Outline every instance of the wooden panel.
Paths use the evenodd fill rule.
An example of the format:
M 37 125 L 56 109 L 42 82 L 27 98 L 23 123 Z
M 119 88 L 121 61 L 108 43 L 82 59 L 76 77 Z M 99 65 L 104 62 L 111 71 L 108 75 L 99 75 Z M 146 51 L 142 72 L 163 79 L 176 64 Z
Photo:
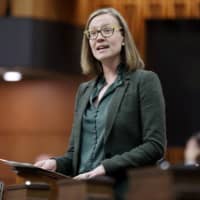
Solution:
M 107 177 L 97 177 L 94 179 L 78 181 L 71 179 L 60 180 L 57 182 L 58 186 L 58 200 L 66 200 L 67 195 L 67 199 L 74 200 L 114 200 L 113 187 L 113 180 Z
M 65 21 L 67 20 L 66 17 L 73 12 L 73 2 L 72 2 L 69 0 L 12 0 L 11 3 L 11 13 L 13 16 L 22 17 L 29 17 L 43 19 L 61 21 Z M 68 15 L 65 14 L 67 13 Z
M 119 1 L 115 0 L 95 0 L 94 3 L 94 5 L 96 9 L 99 8 L 114 7 L 112 8 L 118 9 L 119 7 Z
M 198 167 L 194 167 L 174 166 L 174 167 L 164 170 L 154 167 L 150 167 L 135 169 L 129 172 L 129 186 L 126 200 L 185 200 L 199 200 L 200 194 L 199 186 L 200 182 L 200 171 Z
M 184 147 L 170 147 L 167 149 L 166 156 L 167 157 L 165 157 L 167 161 L 168 161 L 172 164 L 183 164 L 184 162 Z
M 6 13 L 7 4 L 7 0 L 1 0 L 0 3 L 0 16 L 4 16 Z
M 171 18 L 190 18 L 191 16 L 191 7 L 192 1 L 188 0 L 169 0 L 167 1 L 168 5 L 168 17 Z
M 0 85 L 0 131 L 0 152 L 1 158 L 26 162 L 34 162 L 38 156 L 45 153 L 51 156 L 63 154 L 67 146 L 69 134 L 70 134 L 72 124 L 74 101 L 76 91 L 78 86 L 85 78 L 78 75 L 69 75 L 66 80 L 45 80 L 23 81 L 16 83 L 7 83 L 1 82 Z M 11 172 L 8 173 L 8 170 L 1 169 L 1 175 L 3 172 L 5 180 L 10 183 L 11 179 Z
M 12 171 L 10 167 L 5 165 L 5 164 L 0 163 L 0 180 L 4 182 L 6 185 L 9 184 L 14 184 L 16 180 L 16 174 Z
M 137 0 L 133 1 L 129 0 L 125 0 L 121 3 L 120 7 L 120 11 L 125 18 L 128 24 L 131 31 L 135 36 L 139 34 L 140 31 L 139 28 L 141 24 L 141 20 L 143 20 L 143 12 L 142 7 L 143 5 L 141 0 Z
M 11 185 L 7 186 L 6 191 L 6 199 L 11 200 L 31 200 L 31 199 L 33 200 L 52 199 L 56 199 L 52 190 L 49 185 L 41 182 L 40 183 L 20 184 L 15 185 Z
M 74 2 L 74 11 L 72 15 L 72 16 L 67 17 L 70 18 L 72 21 L 73 19 L 73 24 L 81 26 L 84 26 L 85 25 L 88 18 L 91 13 L 96 9 L 95 6 L 95 1 L 87 0 L 81 1 L 83 0 L 77 0 L 75 1 Z
M 33 14 L 33 1 L 31 0 L 12 0 L 10 4 L 11 8 L 11 14 L 14 16 L 26 16 L 31 17 Z
M 199 18 L 200 18 L 200 0 L 193 0 L 192 5 L 191 3 L 192 8 L 191 9 L 191 13 L 192 17 Z
M 127 22 L 131 32 L 133 36 L 137 47 L 139 51 L 143 56 L 144 54 L 144 39 L 143 41 L 144 35 L 144 22 L 143 5 L 143 1 L 139 0 L 132 1 L 130 0 L 122 0 L 120 3 L 120 10 L 122 14 L 125 18 Z
M 144 4 L 144 11 L 145 19 L 160 18 L 158 19 L 165 18 L 166 18 L 167 14 L 167 1 L 165 0 L 143 0 Z

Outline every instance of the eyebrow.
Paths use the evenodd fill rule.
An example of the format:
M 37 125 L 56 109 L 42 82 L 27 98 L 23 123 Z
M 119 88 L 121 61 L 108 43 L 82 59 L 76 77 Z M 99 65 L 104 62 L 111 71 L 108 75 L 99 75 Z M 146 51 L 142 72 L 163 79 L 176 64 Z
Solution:
M 110 23 L 106 23 L 108 24 L 104 24 L 99 27 L 100 26 L 96 26 L 88 27 L 88 29 L 96 29 L 100 28 L 104 26 L 111 25 Z

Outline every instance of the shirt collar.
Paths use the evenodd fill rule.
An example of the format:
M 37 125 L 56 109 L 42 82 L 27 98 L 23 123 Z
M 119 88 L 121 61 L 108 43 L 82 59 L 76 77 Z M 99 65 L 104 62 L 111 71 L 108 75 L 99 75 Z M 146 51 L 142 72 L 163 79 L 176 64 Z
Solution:
M 121 63 L 117 66 L 117 80 L 116 78 L 115 82 L 117 81 L 121 81 L 122 83 L 124 79 L 124 75 L 127 70 L 126 69 L 125 64 Z M 98 88 L 103 86 L 106 82 L 105 78 L 103 73 L 101 73 L 97 78 L 95 83 L 95 87 L 99 87 Z

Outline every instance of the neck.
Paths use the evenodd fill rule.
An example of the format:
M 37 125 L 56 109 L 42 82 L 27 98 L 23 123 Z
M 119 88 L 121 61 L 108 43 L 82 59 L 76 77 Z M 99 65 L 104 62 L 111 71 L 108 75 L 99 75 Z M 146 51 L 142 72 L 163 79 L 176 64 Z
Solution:
M 117 76 L 117 68 L 119 64 L 119 62 L 113 63 L 115 62 L 110 63 L 112 62 L 108 62 L 106 63 L 102 63 L 103 73 L 104 73 L 104 77 L 106 81 L 109 85 L 113 83 Z

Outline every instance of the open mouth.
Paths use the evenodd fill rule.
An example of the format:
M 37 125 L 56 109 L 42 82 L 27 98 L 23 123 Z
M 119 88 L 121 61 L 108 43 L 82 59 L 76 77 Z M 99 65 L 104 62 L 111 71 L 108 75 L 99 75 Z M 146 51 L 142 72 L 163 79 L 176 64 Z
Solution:
M 96 48 L 97 51 L 109 48 L 109 45 L 101 45 Z

